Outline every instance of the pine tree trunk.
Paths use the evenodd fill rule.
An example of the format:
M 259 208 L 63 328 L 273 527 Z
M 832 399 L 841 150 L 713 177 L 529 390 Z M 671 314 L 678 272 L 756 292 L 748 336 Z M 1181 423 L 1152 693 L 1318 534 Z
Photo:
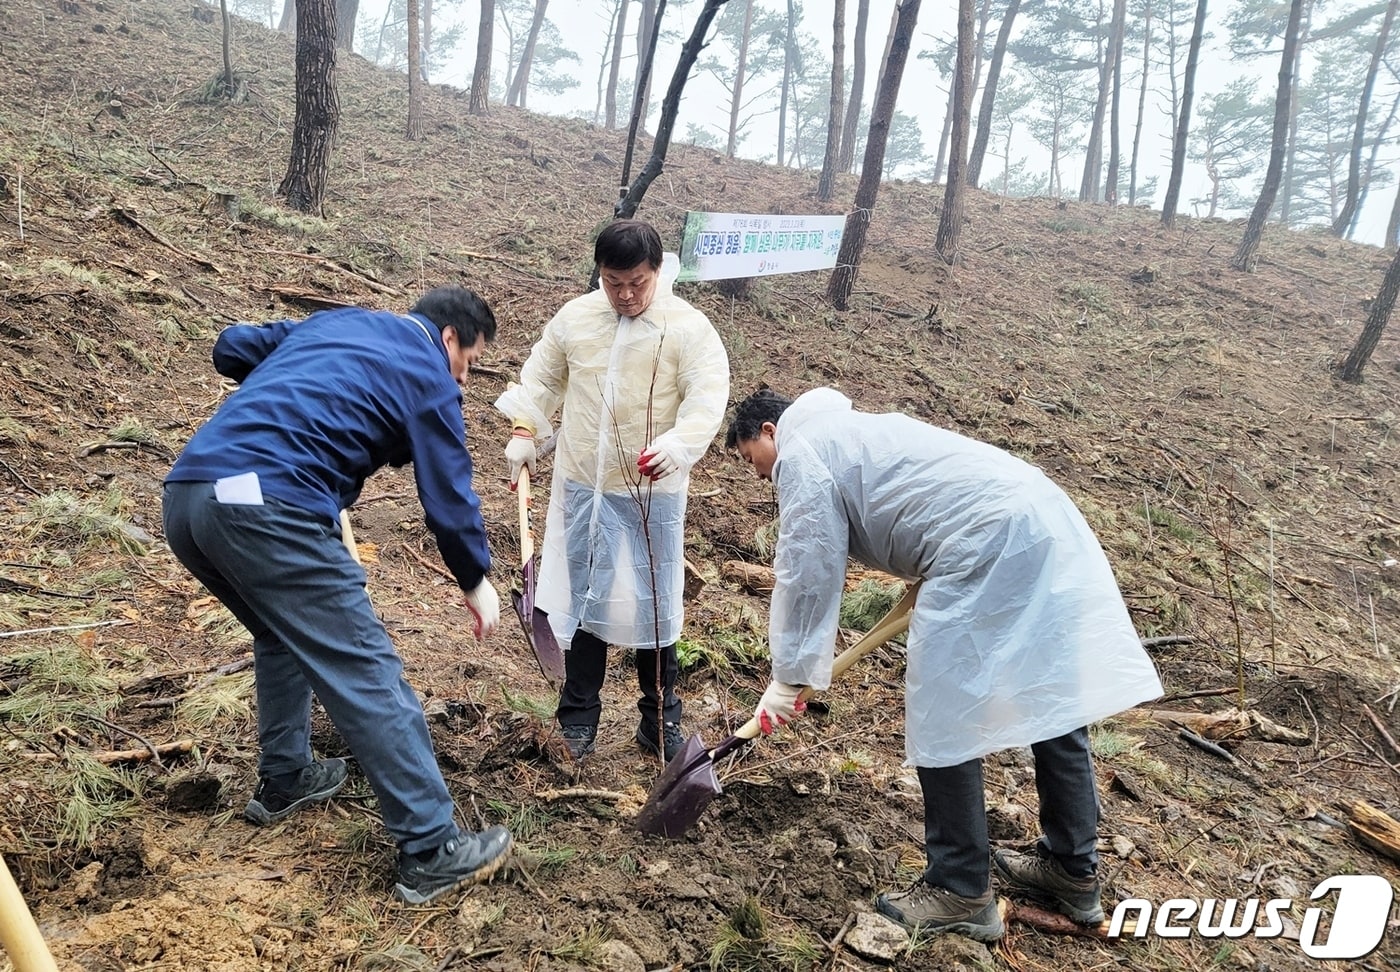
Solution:
M 828 201 L 833 197 L 840 143 L 840 130 L 843 119 L 844 65 L 844 22 L 845 0 L 834 0 L 833 31 L 833 55 L 828 113 L 826 146 L 816 194 L 819 200 Z
M 1353 136 L 1346 199 L 1341 211 L 1332 226 L 1332 233 L 1341 238 L 1349 231 L 1357 208 L 1360 193 L 1361 173 L 1361 157 L 1364 144 L 1365 124 L 1375 80 L 1387 43 L 1399 0 L 1390 0 L 1387 6 L 1382 26 L 1373 51 L 1363 85 Z
M 296 102 L 294 128 L 288 170 L 278 189 L 292 208 L 305 212 L 321 212 L 328 173 L 330 153 L 339 118 L 339 107 L 334 74 L 336 57 L 335 0 L 299 0 L 297 7 L 296 72 Z
M 422 22 L 420 56 L 420 76 L 425 83 L 429 81 L 428 68 L 432 47 L 432 22 L 433 0 L 421 0 L 420 18 Z
M 620 70 L 622 41 L 625 35 L 627 9 L 629 0 L 620 0 L 620 7 L 617 22 L 614 30 L 612 55 L 605 99 L 605 127 L 609 130 L 614 130 L 617 126 L 617 92 Z
M 1340 369 L 1340 377 L 1349 382 L 1362 382 L 1362 373 L 1381 337 L 1383 331 L 1390 317 L 1400 290 L 1400 252 L 1397 252 L 1387 271 L 1378 295 L 1372 304 L 1366 324 Z
M 1294 86 L 1293 68 L 1297 61 L 1302 8 L 1305 0 L 1292 0 L 1281 61 L 1270 161 L 1260 195 L 1248 221 L 1244 234 L 1232 261 L 1234 269 L 1252 273 L 1257 262 L 1257 252 L 1262 236 L 1263 229 L 1278 193 L 1288 144 L 1289 119 L 1292 115 Z
M 494 0 L 480 0 L 477 46 L 474 68 L 469 100 L 469 112 L 474 115 L 483 116 L 489 114 L 490 64 L 491 60 L 494 13 Z
M 1386 249 L 1395 249 L 1400 241 L 1400 190 L 1396 196 L 1387 225 L 1386 236 L 1383 245 Z
M 862 105 L 865 68 L 866 39 L 869 15 L 869 0 L 858 0 L 852 64 L 852 84 L 846 110 L 837 162 L 838 172 L 847 173 L 853 171 L 855 149 Z
M 752 22 L 754 0 L 746 0 L 744 19 L 737 62 L 735 70 L 735 77 L 731 92 L 731 104 L 726 151 L 726 157 L 733 158 L 737 147 L 738 128 Z M 837 0 L 838 4 L 844 0 Z
M 787 0 L 787 26 L 785 35 L 783 76 L 779 110 L 777 152 L 776 161 L 778 166 L 784 166 L 787 142 L 786 132 L 789 100 L 789 94 L 794 63 L 794 48 L 795 0 Z
M 297 15 L 296 6 L 296 0 L 284 0 L 284 4 L 282 14 L 279 20 L 278 29 L 281 32 L 294 32 L 296 28 L 296 19 Z
M 514 78 L 507 93 L 507 104 L 524 108 L 526 104 L 530 70 L 537 41 L 545 16 L 548 0 L 537 0 L 530 28 Z
M 662 171 L 683 92 L 691 70 L 705 44 L 705 37 L 719 9 L 727 0 L 706 0 L 681 51 L 679 59 L 661 106 L 661 112 L 651 155 L 637 178 L 618 201 L 613 218 L 620 219 L 634 216 L 649 186 Z M 649 72 L 658 30 L 653 30 L 653 43 L 647 54 L 645 69 Z M 656 13 L 657 28 L 665 6 L 665 0 L 661 0 Z M 634 112 L 634 123 L 638 119 Z
M 1160 224 L 1169 228 L 1174 224 L 1183 177 L 1188 136 L 1190 129 L 1191 105 L 1194 93 L 1194 81 L 1203 37 L 1206 14 L 1207 0 L 1197 0 L 1193 35 L 1190 43 L 1183 84 L 1181 103 L 1178 111 L 1176 128 L 1173 140 L 1172 163 Z
M 1152 13 L 1151 0 L 1147 1 L 1145 9 L 1143 63 L 1130 165 L 1129 182 L 1129 206 L 1136 206 L 1137 175 L 1140 145 L 1148 86 L 1151 46 L 1151 25 Z
M 649 111 L 650 88 L 652 77 L 654 54 L 649 59 L 646 52 L 655 50 L 656 42 L 655 35 L 659 28 L 660 15 L 665 5 L 665 0 L 660 0 L 659 9 L 657 0 L 641 0 L 642 5 L 636 38 L 638 67 L 634 83 L 634 108 L 640 104 L 640 121 L 637 129 L 643 132 Z
M 229 14 L 227 0 L 220 0 L 220 7 L 222 23 L 223 90 L 224 97 L 232 99 L 235 89 L 234 73 L 232 68 L 231 49 L 231 38 L 232 30 L 231 19 Z
M 875 204 L 882 175 L 891 121 L 919 10 L 921 0 L 898 0 L 895 7 L 895 16 L 883 68 L 878 83 L 853 210 L 847 218 L 836 266 L 829 281 L 826 298 L 838 310 L 846 310 L 858 271 L 868 229 L 868 223 Z
M 954 82 L 955 102 L 947 178 L 943 207 L 934 247 L 950 265 L 955 259 L 965 207 L 964 183 L 966 176 L 970 114 L 972 101 L 974 48 L 974 0 L 959 0 L 958 18 L 957 57 Z
M 1304 42 L 1310 33 L 1313 0 L 1306 0 L 1303 12 L 1303 24 L 1292 67 L 1293 88 L 1290 97 L 1290 109 L 1286 153 L 1282 181 L 1282 196 L 1280 208 L 1280 223 L 1286 227 L 1292 225 L 1291 209 L 1294 192 L 1294 176 L 1297 146 L 1298 118 L 1299 106 L 1297 94 L 1297 85 L 1301 72 L 1301 65 Z
M 338 49 L 347 53 L 353 52 L 354 32 L 360 0 L 336 0 L 336 45 Z
M 978 187 L 983 162 L 990 138 L 996 93 L 1010 33 L 1020 5 L 1020 0 L 1009 0 L 997 37 L 980 105 L 975 138 L 968 162 L 966 178 L 967 186 Z
M 1083 202 L 1097 202 L 1099 197 L 1099 182 L 1101 175 L 1103 130 L 1107 104 L 1111 71 L 1111 60 L 1106 47 L 1101 43 L 1095 57 L 1099 67 L 1099 84 L 1091 120 L 1090 130 L 1086 144 L 1085 161 L 1078 198 Z M 1100 4 L 1098 27 L 1102 26 L 1102 4 Z
M 955 82 L 950 78 L 948 95 L 937 154 L 933 178 L 935 184 L 943 179 L 955 105 Z
M 409 140 L 419 140 L 423 135 L 422 100 L 422 85 L 420 73 L 420 43 L 419 0 L 406 0 L 407 54 L 408 87 L 409 91 L 406 135 Z
M 1110 102 L 1109 138 L 1110 148 L 1107 170 L 1104 185 L 1104 200 L 1111 206 L 1116 205 L 1118 200 L 1118 188 L 1121 159 L 1121 102 L 1122 72 L 1126 14 L 1126 0 L 1117 0 L 1110 58 L 1113 74 Z

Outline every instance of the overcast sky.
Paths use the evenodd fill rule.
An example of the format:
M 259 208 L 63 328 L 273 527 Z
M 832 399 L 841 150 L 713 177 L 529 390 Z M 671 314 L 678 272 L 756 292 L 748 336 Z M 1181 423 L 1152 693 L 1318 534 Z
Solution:
M 915 56 L 956 33 L 956 3 L 925 0 L 901 89 L 898 109 L 918 118 L 929 163 L 936 157 L 947 99 L 946 83 L 931 62 Z M 583 0 L 551 0 L 547 14 L 581 58 L 576 68 L 580 85 L 561 97 L 531 92 L 528 107 L 539 112 L 592 116 L 597 99 L 597 80 L 611 5 Z M 1206 27 L 1218 36 L 1203 55 L 1197 81 L 1197 110 L 1205 96 L 1221 90 L 1243 71 L 1253 71 L 1260 79 L 1259 92 L 1272 99 L 1279 68 L 1275 56 L 1235 65 L 1223 46 L 1225 5 L 1211 8 Z M 1156 174 L 1159 183 L 1155 200 L 1138 200 L 1159 206 L 1170 166 L 1170 101 L 1164 68 L 1154 68 L 1157 90 L 1149 91 L 1141 150 L 1139 184 Z M 432 81 L 469 88 L 479 7 L 475 0 L 452 3 L 436 0 L 434 7 L 435 31 L 462 22 L 465 35 L 449 65 L 435 72 Z M 700 72 L 688 84 L 675 137 L 682 138 L 690 121 L 709 126 L 723 137 L 728 118 L 728 94 L 714 78 Z M 874 81 L 896 0 L 870 0 L 865 104 L 873 99 Z M 1396 189 L 1392 184 L 1368 195 L 1358 229 L 1358 241 L 1380 244 Z M 740 156 L 772 159 L 777 144 L 775 111 L 751 123 L 752 134 L 738 147 Z M 815 35 L 829 57 L 833 0 L 805 0 L 804 29 Z M 653 86 L 652 117 L 676 63 L 680 42 L 674 41 L 658 50 Z M 699 0 L 670 1 L 664 18 L 671 31 L 687 34 L 701 5 Z M 1202 166 L 1188 164 L 1181 197 L 1181 211 L 1192 214 L 1191 200 L 1206 196 L 1209 185 Z M 1013 155 L 1026 155 L 1031 171 L 1048 171 L 1048 154 L 1030 138 L 1022 124 Z M 1078 193 L 1083 153 L 1061 161 L 1061 178 L 1067 192 Z M 389 0 L 360 0 L 360 26 L 382 23 Z M 847 66 L 852 56 L 856 0 L 846 0 Z M 989 152 L 982 181 L 985 188 L 996 184 L 1002 163 Z M 493 65 L 499 73 L 505 62 L 504 39 L 498 25 Z M 1125 119 L 1135 117 L 1137 93 L 1124 87 L 1123 102 Z M 1132 136 L 1131 128 L 1121 131 L 1124 185 Z M 1131 83 L 1141 60 L 1126 59 L 1124 79 Z M 757 0 L 759 6 L 785 11 L 785 0 Z M 1394 95 L 1378 89 L 1372 100 L 1373 110 Z M 634 31 L 638 1 L 629 7 L 629 34 Z M 1380 164 L 1394 167 L 1396 152 L 1382 153 Z M 636 50 L 630 35 L 624 45 L 624 55 Z M 1247 212 L 1224 213 L 1242 217 Z

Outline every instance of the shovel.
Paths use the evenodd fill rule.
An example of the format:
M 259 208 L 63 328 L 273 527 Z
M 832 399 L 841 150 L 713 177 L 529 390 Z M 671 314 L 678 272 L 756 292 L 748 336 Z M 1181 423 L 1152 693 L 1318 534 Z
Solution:
M 535 606 L 534 540 L 530 522 L 531 487 L 529 469 L 522 467 L 517 486 L 521 548 L 520 589 L 511 588 L 511 598 L 528 642 L 537 659 L 543 674 L 552 687 L 557 690 L 563 683 L 565 674 L 564 658 L 546 613 Z
M 658 778 L 636 819 L 636 826 L 642 833 L 670 837 L 680 837 L 693 826 L 706 808 L 722 791 L 715 770 L 715 763 L 760 734 L 759 722 L 755 717 L 712 750 L 707 749 L 699 735 L 692 735 Z M 837 678 L 861 658 L 886 642 L 907 630 L 920 583 L 915 583 L 875 626 L 833 661 L 832 678 Z M 798 697 L 804 702 L 816 693 L 808 686 Z

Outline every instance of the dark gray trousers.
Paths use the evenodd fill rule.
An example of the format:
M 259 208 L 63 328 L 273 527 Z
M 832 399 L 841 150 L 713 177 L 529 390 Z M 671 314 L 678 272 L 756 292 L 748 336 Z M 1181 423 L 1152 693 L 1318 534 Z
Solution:
M 924 877 L 927 882 L 964 896 L 979 896 L 990 887 L 990 853 L 981 758 L 949 767 L 917 769 L 924 798 L 925 838 L 928 865 Z M 1094 873 L 1099 862 L 1096 849 L 1099 809 L 1087 729 L 1083 727 L 1066 735 L 1032 745 L 1040 806 L 1041 846 L 1059 861 L 1069 875 L 1083 878 Z
M 601 713 L 601 691 L 606 675 L 606 658 L 608 645 L 591 633 L 579 627 L 565 653 L 566 676 L 556 713 L 560 725 L 589 725 L 597 728 Z M 639 693 L 638 709 L 643 719 L 654 726 L 658 711 L 657 686 L 657 655 L 661 655 L 663 665 L 661 683 L 663 701 L 660 706 L 664 722 L 680 723 L 683 705 L 674 690 L 678 675 L 678 659 L 674 644 L 659 649 L 637 649 L 636 654 Z
M 311 763 L 310 716 L 313 691 L 350 749 L 377 796 L 384 825 L 407 854 L 431 850 L 457 834 L 453 804 L 435 758 L 422 706 L 403 676 L 403 666 L 365 591 L 365 573 L 342 544 L 337 527 L 322 517 L 271 500 L 262 506 L 224 505 L 215 500 L 213 483 L 170 483 L 165 486 L 163 507 L 165 540 L 182 563 L 252 634 L 262 777 L 291 773 Z

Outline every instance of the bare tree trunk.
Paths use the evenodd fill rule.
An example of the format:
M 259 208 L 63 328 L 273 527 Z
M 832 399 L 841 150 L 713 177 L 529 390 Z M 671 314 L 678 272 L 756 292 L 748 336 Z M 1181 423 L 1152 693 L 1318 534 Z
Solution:
M 622 43 L 625 35 L 626 17 L 629 0 L 620 0 L 620 6 L 612 43 L 612 54 L 605 100 L 605 127 L 611 131 L 617 127 L 617 91 L 620 69 Z
M 1346 200 L 1332 227 L 1333 234 L 1339 237 L 1344 236 L 1350 228 L 1356 211 L 1360 193 L 1361 173 L 1361 157 L 1364 144 L 1365 124 L 1375 80 L 1387 43 L 1399 0 L 1390 0 L 1387 6 L 1379 36 L 1374 47 L 1363 86 L 1352 143 Z
M 1305 0 L 1292 0 L 1279 73 L 1279 80 L 1270 161 L 1260 195 L 1248 221 L 1244 235 L 1232 260 L 1233 268 L 1246 272 L 1252 272 L 1257 262 L 1257 252 L 1265 223 L 1278 193 L 1288 142 L 1288 124 L 1292 111 L 1294 84 L 1293 70 L 1297 60 L 1302 9 Z
M 284 4 L 282 14 L 278 26 L 279 32 L 294 32 L 296 28 L 296 19 L 297 15 L 296 6 L 296 0 L 284 0 Z
M 422 83 L 420 73 L 420 45 L 419 0 L 406 0 L 407 38 L 407 62 L 409 97 L 406 135 L 409 140 L 417 140 L 422 138 L 424 130 L 422 112 Z
M 818 200 L 829 201 L 833 196 L 840 144 L 840 130 L 843 118 L 844 72 L 844 22 L 845 0 L 834 0 L 833 29 L 833 55 L 828 113 L 826 146 L 816 194 Z
M 1121 160 L 1121 101 L 1123 50 L 1125 36 L 1126 0 L 1117 0 L 1122 11 L 1116 11 L 1116 29 L 1111 42 L 1111 57 L 1113 76 L 1110 104 L 1109 138 L 1110 150 L 1104 186 L 1104 199 L 1111 206 L 1117 204 L 1119 175 Z
M 1293 89 L 1290 99 L 1290 110 L 1286 153 L 1282 181 L 1282 198 L 1280 208 L 1280 222 L 1285 226 L 1290 226 L 1292 221 L 1291 216 L 1292 200 L 1294 193 L 1294 175 L 1297 145 L 1298 117 L 1299 107 L 1297 95 L 1297 81 L 1301 74 L 1301 61 L 1304 42 L 1310 33 L 1313 4 L 1312 0 L 1307 0 L 1303 13 L 1303 22 L 1292 68 Z
M 1138 163 L 1150 69 L 1152 2 L 1148 0 L 1145 10 L 1143 59 L 1142 72 L 1130 165 L 1129 184 L 1129 205 L 1134 206 L 1136 202 Z
M 869 17 L 869 0 L 858 0 L 852 64 L 852 83 L 842 130 L 837 162 L 838 170 L 843 173 L 852 172 L 854 165 L 854 156 L 863 98 L 867 28 Z
M 950 137 L 955 104 L 955 85 L 950 78 L 947 101 L 933 176 L 933 183 L 939 182 L 943 177 L 948 144 Z
M 990 137 L 996 92 L 1012 25 L 1019 9 L 1020 0 L 1009 0 L 998 34 L 990 64 L 979 110 L 975 139 L 968 162 L 966 180 L 969 187 L 978 187 L 980 173 Z
M 494 12 L 494 0 L 480 0 L 480 8 L 476 56 L 469 100 L 469 112 L 474 115 L 483 116 L 489 113 L 490 63 L 491 59 Z
M 353 52 L 354 32 L 360 0 L 336 0 L 336 22 L 337 26 L 336 43 L 337 48 L 347 53 Z
M 974 50 L 974 0 L 959 0 L 958 17 L 957 56 L 954 81 L 955 103 L 945 196 L 935 243 L 936 250 L 950 264 L 955 261 L 965 207 L 965 182 L 972 94 Z
M 1400 240 L 1400 192 L 1398 190 L 1387 225 L 1386 235 L 1383 246 L 1387 249 L 1396 249 L 1398 240 Z
M 629 182 L 637 137 L 645 120 L 647 95 L 643 88 L 635 86 L 633 105 L 619 186 L 619 196 L 615 208 L 614 218 L 618 218 L 624 202 L 631 194 L 633 187 Z M 649 77 L 651 73 L 660 31 L 660 23 L 665 10 L 666 0 L 661 0 L 651 11 L 651 28 L 648 33 L 649 42 L 642 54 L 638 70 L 638 78 Z M 597 288 L 597 271 L 595 266 L 591 289 Z M 704 45 L 702 36 L 695 52 L 695 58 Z M 710 0 L 706 0 L 707 7 L 702 8 L 702 16 L 709 7 Z M 644 0 L 644 14 L 651 1 Z M 727 0 L 719 0 L 715 11 Z M 683 46 L 682 61 L 687 52 Z M 657 175 L 661 171 L 658 163 Z M 641 197 L 640 193 L 637 198 L 639 204 Z M 675 86 L 674 76 L 671 87 Z M 664 162 L 664 149 L 661 157 Z M 670 120 L 674 125 L 674 117 Z M 653 155 L 656 147 L 654 142 Z M 646 192 L 643 186 L 641 192 Z
M 431 56 L 433 39 L 432 26 L 433 0 L 421 0 L 422 42 L 420 55 L 421 77 L 425 83 L 429 80 L 428 67 Z
M 1380 148 L 1385 145 L 1388 132 L 1400 109 L 1400 92 L 1396 97 L 1388 114 L 1373 140 L 1361 181 L 1361 189 L 1356 211 L 1347 231 L 1347 239 L 1353 239 L 1360 214 L 1364 209 L 1372 183 L 1372 177 Z
M 1109 33 L 1109 44 L 1102 52 L 1098 91 L 1092 118 L 1079 196 L 1080 201 L 1099 202 L 1103 157 L 1103 132 L 1113 70 L 1113 45 L 1115 36 L 1120 37 L 1126 4 L 1125 0 L 1114 0 Z
M 786 131 L 790 87 L 794 62 L 795 0 L 787 0 L 787 20 L 784 47 L 784 62 L 782 86 L 780 101 L 778 126 L 777 165 L 781 167 L 785 164 L 784 158 L 787 144 Z
M 642 5 L 636 38 L 638 67 L 634 85 L 634 106 L 640 104 L 640 121 L 637 129 L 644 132 L 646 119 L 649 113 L 649 101 L 651 80 L 656 42 L 656 34 L 659 30 L 659 21 L 667 0 L 645 0 L 641 0 Z M 647 51 L 653 51 L 653 59 L 647 59 Z
M 882 175 L 890 127 L 901 81 L 919 11 L 921 0 L 898 0 L 883 68 L 878 83 L 853 210 L 847 218 L 836 266 L 829 281 L 826 298 L 837 310 L 846 310 L 855 281 Z
M 1197 0 L 1193 33 L 1190 43 L 1184 77 L 1182 95 L 1173 142 L 1172 163 L 1160 224 L 1168 228 L 1172 227 L 1175 219 L 1184 171 L 1187 142 L 1190 129 L 1191 106 L 1194 94 L 1194 81 L 1203 37 L 1206 14 L 1207 0 Z
M 525 107 L 530 72 L 533 56 L 537 41 L 545 16 L 548 0 L 537 0 L 531 25 L 514 78 L 507 93 L 507 104 L 520 107 Z
M 227 0 L 220 0 L 220 6 L 222 22 L 222 53 L 224 70 L 222 82 L 224 97 L 232 99 L 235 91 L 235 84 L 231 58 L 231 37 L 232 29 L 231 20 L 228 10 Z
M 1340 377 L 1347 382 L 1362 382 L 1362 373 L 1380 339 L 1400 293 L 1400 252 L 1397 252 L 1386 273 L 1378 295 L 1372 304 L 1366 324 L 1340 369 Z
M 738 124 L 746 69 L 753 13 L 754 0 L 746 0 L 745 13 L 735 73 L 735 77 L 731 92 L 731 104 L 726 151 L 726 157 L 733 158 L 737 147 Z
M 635 214 L 649 185 L 661 173 L 685 85 L 697 59 L 705 44 L 705 37 L 719 9 L 728 0 L 705 0 L 704 6 L 698 15 L 690 36 L 685 43 L 666 94 L 663 99 L 661 113 L 651 155 L 636 180 L 618 201 L 613 218 L 630 218 Z M 654 57 L 655 39 L 660 30 L 653 30 L 653 42 L 647 54 L 648 63 Z M 656 15 L 658 29 L 661 14 L 664 10 L 665 0 L 661 0 Z
M 339 118 L 339 107 L 334 74 L 336 57 L 335 0 L 299 0 L 297 14 L 296 67 L 296 109 L 292 143 L 288 170 L 277 191 L 286 197 L 288 205 L 303 212 L 321 212 L 327 178 L 330 153 Z

